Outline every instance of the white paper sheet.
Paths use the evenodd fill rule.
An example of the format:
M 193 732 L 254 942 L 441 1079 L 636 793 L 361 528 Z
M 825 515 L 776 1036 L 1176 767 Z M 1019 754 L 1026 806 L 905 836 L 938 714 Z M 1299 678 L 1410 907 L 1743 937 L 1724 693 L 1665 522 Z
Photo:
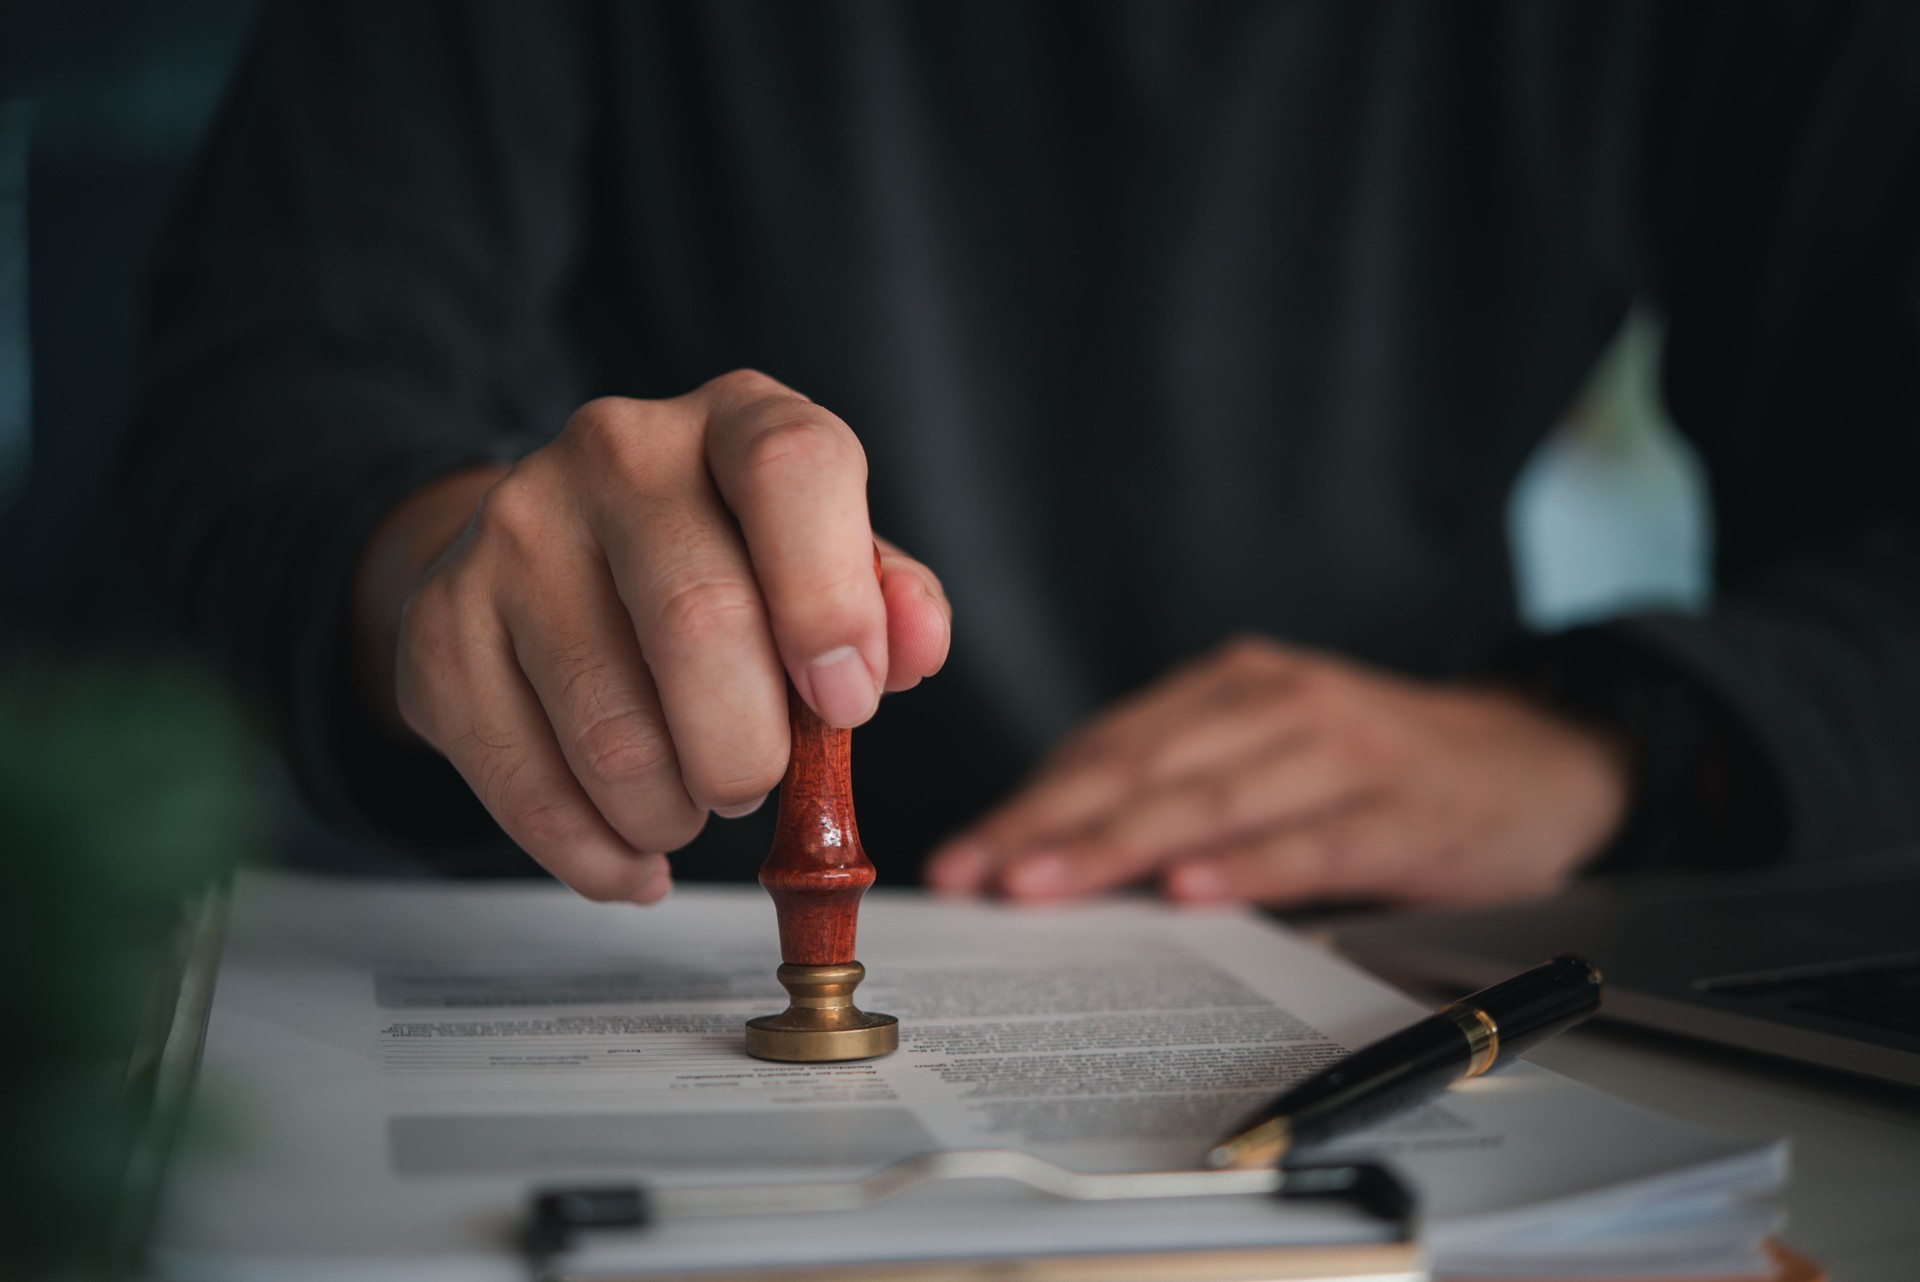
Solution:
M 756 888 L 684 889 L 653 909 L 588 904 L 557 888 L 353 883 L 250 874 L 237 887 L 202 1063 L 191 1142 L 177 1159 L 159 1242 L 161 1272 L 185 1277 L 524 1277 L 505 1247 L 532 1186 L 629 1180 L 704 1184 L 849 1177 L 928 1148 L 1014 1147 L 1087 1171 L 1193 1167 L 1209 1140 L 1282 1084 L 1423 1013 L 1405 998 L 1250 913 L 1119 901 L 1038 911 L 875 891 L 861 913 L 862 1005 L 901 1017 L 902 1049 L 882 1061 L 826 1066 L 766 1065 L 743 1054 L 743 1020 L 783 1007 L 771 905 Z M 1526 1245 L 1529 1266 L 1623 1254 L 1740 1264 L 1765 1224 L 1742 1199 L 1778 1184 L 1784 1154 L 1675 1124 L 1521 1064 L 1336 1145 L 1339 1154 L 1384 1156 L 1419 1187 L 1438 1251 L 1486 1269 Z M 664 1224 L 648 1233 L 639 1263 L 662 1268 L 1018 1250 L 1139 1249 L 1324 1240 L 1367 1232 L 1351 1214 L 1284 1210 L 1261 1198 L 1076 1208 L 986 1186 L 859 1211 L 855 1232 L 835 1215 Z

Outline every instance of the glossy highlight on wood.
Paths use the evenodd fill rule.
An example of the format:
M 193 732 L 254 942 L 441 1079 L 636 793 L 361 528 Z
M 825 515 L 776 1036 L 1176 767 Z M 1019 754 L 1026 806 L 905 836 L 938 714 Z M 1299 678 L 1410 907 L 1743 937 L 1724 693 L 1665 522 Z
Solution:
M 775 838 L 758 878 L 775 903 L 783 962 L 805 966 L 837 965 L 854 962 L 859 901 L 877 874 L 861 845 L 853 807 L 850 771 L 851 731 L 826 724 L 790 687 L 789 712 L 792 735 L 791 759 L 780 789 Z

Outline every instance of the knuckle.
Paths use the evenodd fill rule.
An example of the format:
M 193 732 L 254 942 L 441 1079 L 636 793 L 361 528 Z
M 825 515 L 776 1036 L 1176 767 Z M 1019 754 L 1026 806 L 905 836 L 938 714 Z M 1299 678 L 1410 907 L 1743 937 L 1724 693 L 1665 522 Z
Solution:
M 583 487 L 648 493 L 685 485 L 695 470 L 704 466 L 699 462 L 705 417 L 678 401 L 659 402 L 610 397 L 588 403 L 575 413 L 563 435 L 574 472 Z
M 395 694 L 397 707 L 405 724 L 429 743 L 435 740 L 441 705 L 449 701 L 448 687 L 465 667 L 469 647 L 459 613 L 446 587 L 432 582 L 418 591 L 402 613 L 395 645 Z
M 629 398 L 614 396 L 603 396 L 586 401 L 570 415 L 563 429 L 563 434 L 584 442 L 609 436 L 621 437 L 633 418 L 638 403 Z
M 675 757 L 672 741 L 663 728 L 652 724 L 638 713 L 625 711 L 601 717 L 584 725 L 576 736 L 576 759 L 582 772 L 596 781 L 610 783 L 631 783 L 672 767 Z
M 498 813 L 509 833 L 531 853 L 544 854 L 566 849 L 577 837 L 580 826 L 579 814 L 571 800 L 563 797 L 516 796 L 509 787 L 509 798 Z
M 607 474 L 630 479 L 644 470 L 643 455 L 650 436 L 641 421 L 643 415 L 641 403 L 618 397 L 605 397 L 586 403 L 570 419 L 562 435 L 595 475 Z
M 797 472 L 808 474 L 836 469 L 852 470 L 864 481 L 867 472 L 864 452 L 850 430 L 827 413 L 784 401 L 771 409 L 778 410 L 746 433 L 739 445 L 740 470 L 750 482 L 768 483 Z
M 794 397 L 795 393 L 775 379 L 761 371 L 748 367 L 739 367 L 716 376 L 703 385 L 701 390 L 715 393 L 725 397 L 739 399 L 760 399 L 775 396 Z
M 480 538 L 492 541 L 503 539 L 514 545 L 525 545 L 541 539 L 551 524 L 555 507 L 541 482 L 526 468 L 517 468 L 488 490 L 479 501 L 472 524 Z
M 396 644 L 405 647 L 408 656 L 439 665 L 460 665 L 502 637 L 493 574 L 462 554 L 430 576 L 414 590 L 402 609 Z
M 734 578 L 694 577 L 667 587 L 659 596 L 655 611 L 658 626 L 667 633 L 692 643 L 709 641 L 757 624 L 761 608 L 758 593 L 752 585 Z

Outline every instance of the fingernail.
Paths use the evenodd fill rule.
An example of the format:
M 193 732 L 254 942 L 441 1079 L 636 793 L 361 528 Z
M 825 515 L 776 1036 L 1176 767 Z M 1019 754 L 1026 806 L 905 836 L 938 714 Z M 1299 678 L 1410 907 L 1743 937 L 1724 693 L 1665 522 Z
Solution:
M 1216 864 L 1192 863 L 1173 869 L 1167 876 L 1167 889 L 1173 897 L 1190 900 L 1211 900 L 1225 898 L 1228 892 L 1225 874 Z
M 878 703 L 878 691 L 872 675 L 857 649 L 852 646 L 842 646 L 819 657 L 809 665 L 808 677 L 814 708 L 828 723 L 841 727 L 850 727 L 862 723 L 872 715 Z
M 730 807 L 715 807 L 713 813 L 724 819 L 732 819 L 744 817 L 756 812 L 765 802 L 768 797 L 764 794 L 758 798 L 746 803 Z
M 978 889 L 991 863 L 991 853 L 983 843 L 971 840 L 961 840 L 947 846 L 932 856 L 927 869 L 927 879 L 934 888 L 945 891 L 966 892 Z
M 1017 896 L 1035 896 L 1056 893 L 1067 888 L 1068 868 L 1065 858 L 1054 854 L 1040 854 L 1026 859 L 1012 866 L 1005 875 L 1005 882 L 1009 891 Z

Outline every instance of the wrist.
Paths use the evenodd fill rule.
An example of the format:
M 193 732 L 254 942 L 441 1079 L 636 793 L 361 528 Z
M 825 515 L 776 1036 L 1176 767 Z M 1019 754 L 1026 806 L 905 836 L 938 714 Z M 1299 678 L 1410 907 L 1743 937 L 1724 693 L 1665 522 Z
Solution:
M 1522 687 L 1502 683 L 1480 686 L 1484 693 L 1504 703 L 1531 731 L 1523 737 L 1540 798 L 1549 799 L 1555 837 L 1552 842 L 1568 872 L 1589 865 L 1607 850 L 1626 826 L 1632 810 L 1638 747 L 1626 728 L 1601 719 L 1583 716 Z
M 348 604 L 350 644 L 360 691 L 377 724 L 397 732 L 406 732 L 395 701 L 395 652 L 401 619 L 409 596 L 426 573 L 467 528 L 482 496 L 511 469 L 505 464 L 492 464 L 465 469 L 439 477 L 411 492 L 387 513 L 369 538 L 355 570 Z
M 1658 655 L 1637 648 L 1604 629 L 1589 629 L 1546 639 L 1505 657 L 1500 666 L 1510 684 L 1574 720 L 1610 731 L 1631 746 L 1627 815 L 1592 868 L 1607 872 L 1684 865 L 1728 865 L 1761 860 L 1783 845 L 1786 822 L 1771 771 L 1742 727 L 1697 680 Z
M 1537 715 L 1552 723 L 1562 746 L 1570 796 L 1580 799 L 1571 811 L 1579 825 L 1573 842 L 1577 851 L 1573 868 L 1590 866 L 1619 838 L 1632 812 L 1638 756 L 1636 743 L 1628 729 L 1600 720 L 1577 716 L 1557 706 L 1521 695 Z

